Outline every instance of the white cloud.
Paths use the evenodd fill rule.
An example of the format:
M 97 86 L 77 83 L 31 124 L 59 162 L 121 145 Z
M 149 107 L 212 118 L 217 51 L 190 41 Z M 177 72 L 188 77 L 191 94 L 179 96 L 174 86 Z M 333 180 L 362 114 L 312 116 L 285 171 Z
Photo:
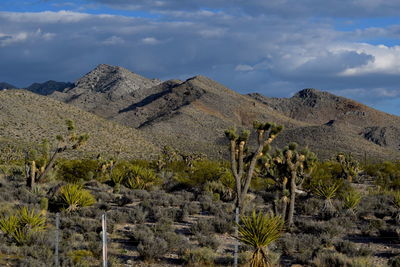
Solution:
M 124 39 L 120 37 L 114 35 L 106 39 L 102 42 L 102 44 L 107 45 L 120 45 L 125 43 Z
M 18 32 L 20 33 L 10 34 L 4 34 L 0 33 L 0 46 L 5 47 L 3 46 L 13 45 L 11 44 L 22 42 L 28 39 L 28 33 L 24 32 Z
M 88 14 L 69 11 L 60 11 L 56 12 L 48 11 L 44 11 L 42 12 L 26 12 L 22 13 L 18 12 L 0 12 L 0 19 L 4 19 L 11 22 L 18 23 L 28 23 L 32 22 L 33 23 L 76 23 L 89 18 L 93 15 Z
M 160 41 L 153 37 L 145 37 L 147 38 L 143 38 L 142 41 L 145 44 L 151 45 L 155 45 L 159 43 Z
M 346 45 L 336 48 L 337 50 L 348 51 L 355 51 L 358 53 L 364 53 L 372 55 L 375 59 L 367 63 L 369 64 L 346 69 L 340 75 L 347 76 L 358 76 L 368 74 L 378 74 L 376 73 L 395 75 L 400 75 L 400 46 L 396 46 L 390 47 L 383 45 L 374 45 L 364 43 L 360 44 L 354 44 Z
M 240 64 L 235 67 L 235 71 L 251 71 L 255 69 L 252 66 L 244 64 Z

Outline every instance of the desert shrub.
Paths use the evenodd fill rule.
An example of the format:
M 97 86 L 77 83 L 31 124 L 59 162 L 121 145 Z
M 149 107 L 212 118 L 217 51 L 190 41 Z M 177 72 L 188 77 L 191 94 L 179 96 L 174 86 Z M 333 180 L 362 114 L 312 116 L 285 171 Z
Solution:
M 141 224 L 145 222 L 148 216 L 148 212 L 143 209 L 143 208 L 139 206 L 134 206 L 130 211 L 128 216 L 129 218 L 129 222 L 132 223 L 137 224 Z
M 358 247 L 355 243 L 345 240 L 341 240 L 335 244 L 335 247 L 337 251 L 350 257 L 367 256 L 369 256 L 373 254 L 373 252 L 369 249 L 362 247 Z
M 203 247 L 207 247 L 211 248 L 215 250 L 219 247 L 220 243 L 219 242 L 214 236 L 210 235 L 203 235 L 199 233 L 195 235 L 195 238 L 200 246 Z
M 138 190 L 130 190 L 129 195 L 134 199 L 138 199 L 142 201 L 144 200 L 148 200 L 151 196 L 151 195 L 148 191 L 144 190 L 136 189 Z
M 75 251 L 71 251 L 68 253 L 68 257 L 72 260 L 71 261 L 74 266 L 80 266 L 84 267 L 87 266 L 91 266 L 95 260 L 94 256 L 92 252 L 88 250 L 73 250 Z
M 14 192 L 15 199 L 16 199 L 23 203 L 28 204 L 36 204 L 40 198 L 34 194 L 29 190 L 25 187 L 19 187 Z
M 158 235 L 162 234 L 163 233 L 173 231 L 172 225 L 173 223 L 174 222 L 170 219 L 166 218 L 162 218 L 151 227 L 152 231 Z
M 337 223 L 333 223 L 334 218 L 330 221 L 318 221 L 303 219 L 301 219 L 296 222 L 296 226 L 297 226 L 299 231 L 317 236 L 322 234 L 326 234 L 332 237 L 338 236 L 344 232 L 344 228 L 342 226 Z
M 323 250 L 312 260 L 313 266 L 320 267 L 372 267 L 379 266 L 369 257 L 364 257 L 350 258 L 343 254 L 334 251 L 328 250 Z
M 202 234 L 206 235 L 210 234 L 214 232 L 214 228 L 212 224 L 211 225 L 208 219 L 200 218 L 198 221 L 190 226 L 190 232 L 194 235 L 198 234 Z
M 140 224 L 142 225 L 137 225 L 133 231 L 129 233 L 129 236 L 132 241 L 137 244 L 139 244 L 139 242 L 147 238 L 147 237 L 154 238 L 154 234 L 151 228 L 145 225 L 144 225 Z
M 392 267 L 400 267 L 400 256 L 396 256 L 396 257 L 391 258 L 388 263 L 389 266 Z
M 188 250 L 187 250 L 183 256 L 183 260 L 190 266 L 197 265 L 203 265 L 212 266 L 216 257 L 216 255 L 212 249 L 206 247 L 202 247 L 200 248 L 196 248 Z
M 59 163 L 59 167 L 58 174 L 60 179 L 65 181 L 69 183 L 76 183 L 82 181 L 88 181 L 92 179 L 96 179 L 99 164 L 97 160 L 85 159 L 80 160 L 64 160 Z
M 300 198 L 298 198 L 302 201 L 299 201 L 295 204 L 297 205 L 296 209 L 300 214 L 307 215 L 314 215 L 318 214 L 321 210 L 323 205 L 323 201 L 320 199 L 313 197 L 305 197 L 304 199 Z
M 177 184 L 176 187 L 185 188 L 189 190 L 194 191 L 197 193 L 203 192 L 205 191 L 219 194 L 221 197 L 221 199 L 230 199 L 233 192 L 234 180 L 229 170 L 228 165 L 222 162 L 213 161 L 207 160 L 198 160 L 193 162 L 192 168 L 186 168 L 180 171 L 175 173 L 174 179 Z
M 372 194 L 364 196 L 358 207 L 358 216 L 359 218 L 372 214 L 378 217 L 382 218 L 386 216 L 391 216 L 396 210 L 393 206 L 391 197 L 385 194 L 384 194 L 377 192 Z
M 229 212 L 233 212 L 233 207 L 234 206 L 229 203 L 225 203 L 221 201 L 215 200 L 214 201 L 212 196 L 207 194 L 203 194 L 203 195 L 198 196 L 198 200 L 200 203 L 201 211 L 211 215 L 218 215 L 229 210 L 231 211 Z M 249 205 L 248 205 L 246 206 L 251 206 Z
M 141 241 L 138 246 L 137 249 L 139 254 L 144 260 L 149 261 L 159 259 L 163 257 L 168 251 L 168 243 L 163 239 L 156 237 L 154 238 L 147 238 Z
M 375 182 L 376 185 L 383 189 L 396 190 L 400 190 L 400 162 L 394 162 L 384 161 L 386 162 L 365 165 L 364 169 L 365 173 L 372 177 L 376 177 Z
M 160 238 L 161 237 L 168 243 L 169 251 L 177 253 L 178 255 L 182 255 L 185 251 L 191 247 L 191 245 L 189 242 L 188 238 L 171 231 L 169 231 L 165 232 L 159 233 Z
M 320 237 L 315 235 L 307 234 L 295 234 L 297 235 L 289 234 L 285 234 L 281 239 L 277 241 L 277 245 L 284 255 L 292 257 L 297 261 L 301 263 L 307 263 L 313 256 L 322 246 L 322 241 Z
M 233 218 L 230 218 L 233 216 L 231 216 L 227 218 L 219 217 L 214 217 L 211 221 L 212 226 L 213 224 L 214 230 L 218 233 L 223 234 L 227 233 L 232 234 L 234 231 Z
M 126 223 L 130 221 L 129 210 L 112 210 L 107 213 L 107 218 L 109 221 L 109 223 L 115 224 Z
M 96 201 L 93 196 L 90 192 L 82 188 L 82 186 L 75 184 L 68 184 L 61 187 L 59 192 L 58 199 L 61 204 L 63 207 L 67 212 L 71 212 L 76 210 L 81 207 L 85 207 L 93 205 Z
M 172 230 L 171 222 L 162 222 L 156 223 L 153 227 L 149 227 L 144 225 L 139 225 L 130 233 L 130 237 L 132 241 L 138 245 L 137 249 L 142 258 L 148 261 L 162 258 L 166 253 L 175 252 L 182 255 L 183 251 L 189 247 L 188 241 L 186 239 L 175 233 Z
M 183 208 L 187 209 L 188 214 L 191 215 L 199 214 L 201 211 L 201 209 L 199 203 L 193 202 L 188 202 L 190 203 L 185 203 L 183 207 Z
M 19 245 L 27 244 L 31 239 L 32 235 L 36 232 L 42 231 L 45 229 L 46 219 L 41 213 L 37 213 L 33 210 L 29 210 L 27 207 L 23 207 L 15 213 L 17 214 L 9 215 L 0 219 L 0 230 L 8 236 L 8 237 Z

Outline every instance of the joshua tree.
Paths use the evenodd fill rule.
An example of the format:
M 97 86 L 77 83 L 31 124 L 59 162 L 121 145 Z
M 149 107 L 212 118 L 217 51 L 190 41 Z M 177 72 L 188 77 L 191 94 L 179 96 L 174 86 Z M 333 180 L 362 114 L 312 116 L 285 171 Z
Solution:
M 33 188 L 34 185 L 38 177 L 44 172 L 46 164 L 48 163 L 49 159 L 49 144 L 48 140 L 44 139 L 39 149 L 37 150 L 29 150 L 31 151 L 25 153 L 25 166 L 27 186 L 31 188 Z
M 352 155 L 351 154 L 339 153 L 336 158 L 340 165 L 342 170 L 342 177 L 344 178 L 351 183 L 353 180 L 353 178 L 357 177 L 361 170 L 358 161 L 354 159 Z
M 250 263 L 250 267 L 260 267 L 271 266 L 271 262 L 268 256 L 267 250 L 269 245 L 280 237 L 283 231 L 284 224 L 284 220 L 279 216 L 272 216 L 268 214 L 264 215 L 260 213 L 256 214 L 254 210 L 251 216 L 245 216 L 241 217 L 242 224 L 239 227 L 239 235 L 238 239 L 243 243 L 250 246 L 254 249 Z
M 68 133 L 66 136 L 58 135 L 56 138 L 58 142 L 58 146 L 57 147 L 48 161 L 43 171 L 37 179 L 38 182 L 45 177 L 48 172 L 54 165 L 56 159 L 59 154 L 68 150 L 75 150 L 79 148 L 86 143 L 89 137 L 87 134 L 82 134 L 78 135 L 75 130 L 75 123 L 71 120 L 67 120 L 66 122 Z
M 296 192 L 297 188 L 301 186 L 304 181 L 305 177 L 311 174 L 317 160 L 316 155 L 312 152 L 310 152 L 307 148 L 301 151 L 297 151 L 297 143 L 291 143 L 288 148 L 284 150 L 285 161 L 289 169 L 290 173 L 290 190 L 290 201 L 288 213 L 287 218 L 287 224 L 289 227 L 292 226 L 294 213 Z
M 295 204 L 296 193 L 301 186 L 305 178 L 309 176 L 314 169 L 317 158 L 315 154 L 306 148 L 300 151 L 297 150 L 297 143 L 292 143 L 287 147 L 285 147 L 283 151 L 277 149 L 272 156 L 267 154 L 262 158 L 260 160 L 260 167 L 259 171 L 262 176 L 273 179 L 275 181 L 276 195 L 275 193 L 274 210 L 275 214 L 281 214 L 289 227 L 293 224 L 293 220 Z
M 257 161 L 268 149 L 269 146 L 276 137 L 281 131 L 284 128 L 271 123 L 266 123 L 254 122 L 253 125 L 257 133 L 257 147 L 253 153 L 248 153 L 247 145 L 250 134 L 250 131 L 243 131 L 240 135 L 233 129 L 225 131 L 226 136 L 230 142 L 230 153 L 231 171 L 235 179 L 236 205 L 242 213 L 245 198 L 249 189 L 251 180 L 253 176 Z

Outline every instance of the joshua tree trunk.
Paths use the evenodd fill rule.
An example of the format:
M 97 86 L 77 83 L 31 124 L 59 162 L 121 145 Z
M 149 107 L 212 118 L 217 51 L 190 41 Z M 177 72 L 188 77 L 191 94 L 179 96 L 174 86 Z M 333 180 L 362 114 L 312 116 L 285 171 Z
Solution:
M 41 181 L 47 174 L 52 168 L 59 153 L 60 153 L 66 150 L 67 148 L 65 145 L 64 147 L 58 148 L 56 150 L 53 154 L 49 161 L 44 170 L 41 174 L 37 179 L 37 182 Z
M 295 204 L 296 185 L 296 181 L 297 173 L 294 171 L 291 172 L 290 187 L 290 201 L 288 214 L 287 219 L 287 223 L 288 227 L 291 227 L 293 223 L 294 212 Z
M 28 177 L 27 178 L 27 186 L 31 188 L 33 188 L 33 187 L 35 183 L 35 181 L 37 170 L 35 161 L 33 161 L 32 160 L 31 165 Z

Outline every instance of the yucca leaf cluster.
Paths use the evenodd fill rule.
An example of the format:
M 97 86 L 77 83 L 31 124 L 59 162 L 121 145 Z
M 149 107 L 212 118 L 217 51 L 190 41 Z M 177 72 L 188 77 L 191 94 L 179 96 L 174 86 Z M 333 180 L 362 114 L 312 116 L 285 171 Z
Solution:
M 35 210 L 31 210 L 26 207 L 22 207 L 15 214 L 4 217 L 0 219 L 0 230 L 4 233 L 11 239 L 19 245 L 23 245 L 29 242 L 33 233 L 44 230 L 46 225 L 46 217 L 39 212 L 35 212 Z
M 239 236 L 238 238 L 241 242 L 254 248 L 254 251 L 250 262 L 250 266 L 252 267 L 271 266 L 270 261 L 266 250 L 269 245 L 280 237 L 283 231 L 284 225 L 284 221 L 281 216 L 275 216 L 268 214 L 257 213 L 253 210 L 252 215 L 248 216 L 241 216 L 241 223 L 238 227 Z
M 126 164 L 120 164 L 114 169 L 111 175 L 111 179 L 115 185 L 123 185 L 131 189 L 145 189 L 147 190 L 160 183 L 160 179 L 153 170 L 138 165 Z
M 314 187 L 314 194 L 326 200 L 330 200 L 336 196 L 336 193 L 337 191 L 340 187 L 340 183 L 328 184 L 322 183 L 324 182 L 319 182 L 317 186 Z
M 76 210 L 80 207 L 84 207 L 93 205 L 96 201 L 92 194 L 87 190 L 83 189 L 81 185 L 75 184 L 68 184 L 61 187 L 59 194 L 59 199 L 61 203 L 64 207 L 67 212 L 71 212 Z
M 353 190 L 346 192 L 343 196 L 343 207 L 354 212 L 355 208 L 356 209 L 360 202 L 362 198 L 362 197 L 361 193 L 355 190 Z

